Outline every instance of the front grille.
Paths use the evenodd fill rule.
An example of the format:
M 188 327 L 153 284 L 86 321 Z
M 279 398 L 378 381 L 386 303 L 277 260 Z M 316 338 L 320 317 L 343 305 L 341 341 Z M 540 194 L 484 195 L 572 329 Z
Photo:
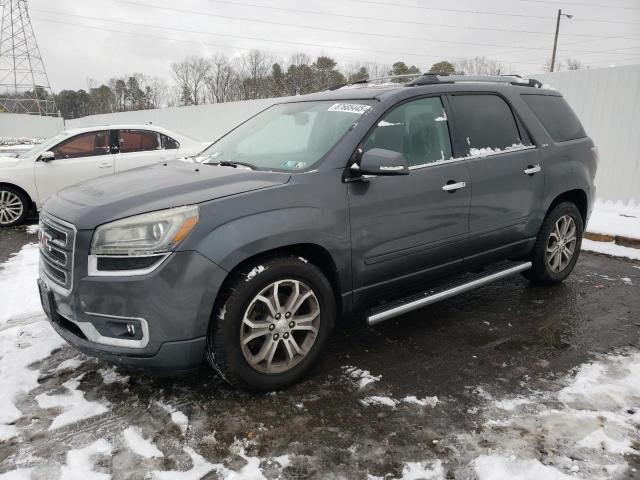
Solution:
M 40 216 L 39 234 L 40 256 L 45 275 L 55 284 L 59 285 L 66 292 L 70 291 L 72 286 L 73 266 L 73 253 L 75 242 L 75 231 L 72 225 L 52 217 L 43 211 Z

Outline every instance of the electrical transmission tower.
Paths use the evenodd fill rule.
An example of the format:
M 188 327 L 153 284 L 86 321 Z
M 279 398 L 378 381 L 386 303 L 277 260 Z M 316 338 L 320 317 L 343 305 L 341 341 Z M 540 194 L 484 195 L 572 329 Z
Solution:
M 57 115 L 57 111 L 48 79 L 36 40 L 28 12 L 27 0 L 0 0 L 2 11 L 0 27 L 0 113 L 18 113 L 40 115 Z

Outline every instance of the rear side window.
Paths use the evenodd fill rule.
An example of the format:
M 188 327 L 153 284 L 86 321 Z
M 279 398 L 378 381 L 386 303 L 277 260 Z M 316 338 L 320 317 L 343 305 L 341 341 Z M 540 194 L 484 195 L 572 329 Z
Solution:
M 503 149 L 522 144 L 516 122 L 510 107 L 501 97 L 494 95 L 477 94 L 475 95 L 452 95 L 451 100 L 456 113 L 456 121 L 459 133 L 464 145 L 463 153 L 467 155 L 487 149 Z
M 522 95 L 523 99 L 531 109 L 543 125 L 551 137 L 556 142 L 561 142 L 586 137 L 586 133 L 583 128 L 578 118 L 564 98 L 560 96 L 538 95 Z
M 162 148 L 167 149 L 165 150 L 174 149 L 179 149 L 180 145 L 179 142 L 174 139 L 163 134 L 161 134 L 162 144 Z
M 153 131 L 135 130 L 120 130 L 118 135 L 119 149 L 120 153 L 128 153 L 144 151 L 150 151 L 160 149 L 160 141 L 159 134 Z

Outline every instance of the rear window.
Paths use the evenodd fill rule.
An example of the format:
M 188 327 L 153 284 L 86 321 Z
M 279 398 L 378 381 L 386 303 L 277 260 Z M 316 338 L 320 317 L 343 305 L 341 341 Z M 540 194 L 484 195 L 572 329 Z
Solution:
M 551 137 L 556 142 L 561 142 L 586 137 L 586 133 L 578 118 L 564 98 L 560 96 L 538 95 L 522 95 L 523 99 L 531 109 L 543 125 Z
M 489 94 L 465 94 L 461 95 L 452 95 L 451 100 L 457 115 L 456 120 L 460 134 L 465 145 L 466 154 L 485 149 L 503 149 L 521 144 L 521 140 L 516 122 L 510 107 L 501 97 Z

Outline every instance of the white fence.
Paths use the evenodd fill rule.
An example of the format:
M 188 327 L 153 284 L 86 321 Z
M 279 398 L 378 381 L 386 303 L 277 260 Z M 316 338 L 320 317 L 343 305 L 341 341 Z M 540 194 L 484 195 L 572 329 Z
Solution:
M 64 120 L 60 117 L 46 117 L 35 115 L 0 113 L 0 137 L 22 138 L 49 137 L 54 135 L 61 131 L 64 127 Z
M 561 92 L 580 118 L 587 132 L 593 139 L 599 150 L 600 162 L 596 178 L 597 197 L 603 200 L 628 204 L 640 204 L 640 65 L 552 73 L 533 76 L 556 88 Z
M 115 124 L 146 124 L 151 123 L 194 138 L 203 141 L 213 141 L 250 117 L 274 103 L 274 98 L 264 100 L 257 100 L 182 107 L 174 107 L 151 110 L 145 110 L 96 115 L 66 121 L 66 128 Z

